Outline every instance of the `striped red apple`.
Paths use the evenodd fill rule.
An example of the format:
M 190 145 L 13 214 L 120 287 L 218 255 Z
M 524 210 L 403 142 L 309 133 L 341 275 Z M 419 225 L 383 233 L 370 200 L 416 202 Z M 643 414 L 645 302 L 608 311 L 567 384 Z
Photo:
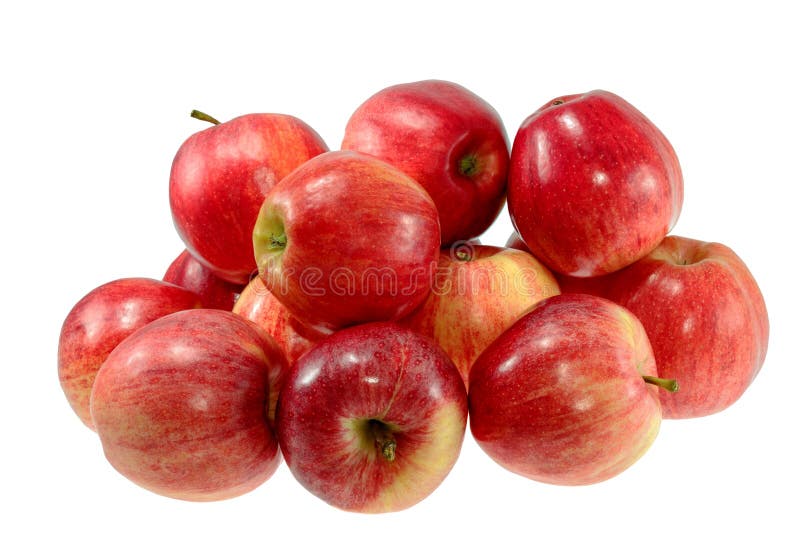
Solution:
M 555 98 L 524 120 L 514 140 L 509 173 L 509 212 L 516 230 L 532 253 L 554 271 L 577 277 L 599 276 L 619 269 L 642 257 L 654 249 L 677 221 L 683 201 L 683 183 L 680 165 L 671 144 L 659 129 L 638 110 L 622 98 L 606 91 L 593 91 L 586 93 Z
M 224 310 L 199 309 L 175 313 L 155 321 L 126 339 L 114 350 L 97 375 L 91 396 L 91 413 L 107 459 L 123 475 L 142 487 L 159 494 L 183 500 L 206 501 L 230 498 L 252 490 L 270 477 L 281 460 L 270 416 L 287 369 L 285 358 L 269 337 L 247 320 Z
M 281 450 L 293 475 L 308 490 L 329 504 L 348 511 L 371 512 L 397 511 L 414 505 L 436 489 L 451 469 L 460 453 L 467 417 L 467 399 L 464 385 L 455 366 L 431 339 L 392 323 L 371 323 L 341 330 L 320 342 L 293 365 L 279 400 L 277 424 Z
M 393 165 L 421 184 L 431 196 L 440 214 L 442 241 L 445 245 L 477 237 L 485 231 L 497 217 L 505 202 L 509 156 L 508 139 L 500 116 L 486 101 L 460 85 L 442 80 L 425 80 L 388 87 L 371 96 L 353 114 L 348 121 L 342 143 L 342 150 L 355 150 L 375 156 Z
M 559 289 L 555 279 L 548 269 L 528 253 L 512 249 L 465 243 L 442 251 L 431 293 L 427 300 L 401 323 L 435 340 L 455 363 L 466 385 L 472 364 L 486 347 L 531 307 L 542 299 L 558 294 Z
M 252 230 L 264 198 L 271 188 L 302 163 L 328 149 L 325 143 L 311 127 L 296 117 L 281 114 L 261 113 L 244 115 L 222 123 L 203 113 L 193 112 L 193 116 L 212 122 L 213 126 L 192 135 L 182 144 L 174 158 L 170 174 L 169 199 L 175 227 L 190 253 L 217 276 L 234 284 L 245 285 L 256 269 L 252 251 Z
M 438 211 L 430 197 L 421 186 L 396 168 L 371 156 L 349 151 L 338 151 L 320 155 L 301 166 L 274 187 L 264 201 L 253 231 L 253 247 L 260 274 L 271 292 L 299 320 L 323 332 L 328 332 L 350 325 L 371 321 L 395 320 L 407 315 L 428 297 L 439 253 L 440 235 Z
M 758 374 L 765 360 L 769 334 L 769 321 L 764 299 L 752 274 L 739 256 L 726 245 L 669 235 L 655 250 L 629 267 L 594 281 L 591 287 L 584 285 L 565 287 L 565 291 L 578 291 L 600 294 L 626 307 L 640 319 L 651 342 L 659 372 L 677 379 L 682 389 L 673 395 L 662 391 L 661 400 L 665 418 L 683 418 L 705 416 L 721 411 L 739 399 Z
M 97 372 L 115 347 L 138 329 L 161 317 L 178 311 L 201 307 L 201 298 L 193 292 L 169 283 L 147 278 L 125 278 L 106 283 L 94 289 L 77 302 L 67 315 L 61 329 L 58 344 L 58 375 L 61 386 L 73 410 L 89 428 L 94 428 L 89 409 L 90 394 Z
M 478 444 L 491 458 L 510 471 L 538 481 L 563 485 L 582 485 L 596 483 L 617 475 L 629 467 L 648 450 L 659 430 L 662 417 L 657 384 L 673 390 L 678 386 L 674 381 L 658 378 L 655 359 L 643 327 L 633 314 L 611 301 L 590 295 L 572 294 L 554 296 L 542 301 L 507 330 L 479 356 L 472 368 L 469 380 L 470 428 Z

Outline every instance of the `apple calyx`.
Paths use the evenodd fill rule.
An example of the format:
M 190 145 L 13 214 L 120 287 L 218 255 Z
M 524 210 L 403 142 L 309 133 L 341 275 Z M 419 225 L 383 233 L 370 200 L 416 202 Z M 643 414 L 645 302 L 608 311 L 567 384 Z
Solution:
M 222 124 L 218 120 L 211 116 L 205 113 L 198 110 L 192 110 L 190 114 L 191 117 L 208 122 L 213 123 L 211 124 L 217 125 Z
M 676 392 L 679 390 L 679 386 L 677 380 L 673 379 L 668 379 L 645 375 L 641 376 L 645 382 L 651 384 L 658 386 L 670 392 Z
M 370 419 L 367 423 L 368 432 L 372 435 L 374 442 L 384 458 L 392 463 L 395 459 L 397 445 L 396 441 L 393 437 L 389 426 L 381 421 L 376 419 Z

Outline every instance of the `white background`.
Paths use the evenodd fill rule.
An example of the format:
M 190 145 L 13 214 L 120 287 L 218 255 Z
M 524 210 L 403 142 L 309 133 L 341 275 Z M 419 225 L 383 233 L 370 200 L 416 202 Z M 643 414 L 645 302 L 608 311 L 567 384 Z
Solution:
M 80 2 L 25 3 L 25 7 L 0 7 L 2 223 L 2 441 L 2 509 L 0 531 L 127 532 L 406 532 L 410 531 L 671 532 L 723 531 L 728 528 L 788 530 L 796 527 L 798 369 L 796 300 L 798 142 L 797 19 L 779 4 L 761 1 L 750 7 L 671 2 L 658 7 L 611 3 L 542 2 L 522 8 L 515 3 L 334 2 L 275 8 L 224 1 L 215 7 L 191 3 L 131 3 L 126 7 Z M 665 421 L 653 447 L 637 464 L 613 480 L 589 487 L 565 488 L 536 483 L 504 471 L 480 451 L 469 434 L 453 472 L 433 495 L 408 511 L 378 517 L 339 512 L 304 491 L 283 464 L 272 479 L 250 494 L 223 503 L 190 504 L 149 494 L 117 474 L 104 459 L 98 439 L 72 413 L 57 383 L 56 348 L 61 322 L 77 299 L 99 284 L 125 276 L 159 277 L 182 246 L 172 226 L 166 191 L 171 160 L 183 139 L 204 126 L 187 115 L 195 107 L 224 120 L 255 111 L 294 114 L 310 124 L 336 149 L 350 113 L 369 95 L 390 84 L 430 78 L 459 82 L 489 101 L 500 113 L 512 140 L 521 120 L 552 97 L 600 88 L 619 93 L 650 117 L 672 141 L 684 169 L 686 201 L 675 234 L 728 244 L 746 261 L 763 289 L 771 319 L 770 347 L 763 371 L 738 403 L 723 413 L 697 420 Z M 483 238 L 484 243 L 503 244 L 512 227 L 505 213 Z

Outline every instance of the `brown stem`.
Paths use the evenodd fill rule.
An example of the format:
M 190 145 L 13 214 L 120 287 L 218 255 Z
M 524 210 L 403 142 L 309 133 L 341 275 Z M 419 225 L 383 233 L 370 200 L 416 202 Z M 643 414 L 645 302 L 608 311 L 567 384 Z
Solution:
M 679 388 L 677 380 L 673 379 L 668 379 L 651 376 L 647 375 L 643 375 L 643 380 L 647 383 L 655 385 L 660 387 L 670 392 L 677 392 Z
M 203 112 L 196 110 L 192 110 L 190 116 L 197 119 L 212 123 L 216 125 L 220 124 L 220 121 L 209 115 Z
M 459 171 L 461 175 L 468 177 L 472 176 L 477 173 L 478 169 L 478 160 L 477 156 L 473 154 L 469 154 L 461 159 L 459 162 Z
M 384 423 L 375 419 L 371 419 L 369 422 L 369 428 L 382 455 L 387 461 L 392 462 L 395 460 L 397 444 L 390 431 L 388 426 Z

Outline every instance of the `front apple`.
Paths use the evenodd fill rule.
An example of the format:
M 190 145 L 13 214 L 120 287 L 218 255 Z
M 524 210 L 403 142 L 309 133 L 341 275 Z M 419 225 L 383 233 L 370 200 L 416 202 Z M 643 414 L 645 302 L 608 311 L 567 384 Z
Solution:
M 447 244 L 479 236 L 488 228 L 498 215 L 505 201 L 509 154 L 507 135 L 499 115 L 488 103 L 460 85 L 440 80 L 427 80 L 388 87 L 369 98 L 353 114 L 347 124 L 342 144 L 343 150 L 355 150 L 373 155 L 395 166 L 420 183 L 433 198 L 441 217 L 442 243 Z
M 554 271 L 577 277 L 597 276 L 615 271 L 642 257 L 655 248 L 676 222 L 682 205 L 683 185 L 681 170 L 675 152 L 666 137 L 639 111 L 620 97 L 605 91 L 592 92 L 554 99 L 526 119 L 521 126 L 514 141 L 509 172 L 509 210 L 514 226 L 531 252 Z
M 655 384 L 675 389 L 675 382 L 657 378 L 655 361 L 646 335 L 640 323 L 630 312 L 608 300 L 588 295 L 557 295 L 541 302 L 514 324 L 478 357 L 470 374 L 469 402 L 471 431 L 480 446 L 492 459 L 511 471 L 538 481 L 566 485 L 581 485 L 599 482 L 619 474 L 645 453 L 657 435 L 661 420 L 661 410 Z
M 169 283 L 146 278 L 127 278 L 113 281 L 94 289 L 85 296 L 71 309 L 62 326 L 58 346 L 58 373 L 61 386 L 73 410 L 89 428 L 94 428 L 89 409 L 90 394 L 95 377 L 102 364 L 117 345 L 134 332 L 156 319 L 175 312 L 201 306 L 201 298 L 193 292 Z
M 234 284 L 245 285 L 256 268 L 252 252 L 252 229 L 264 198 L 271 188 L 302 163 L 328 149 L 315 130 L 302 121 L 289 115 L 260 113 L 246 115 L 221 123 L 203 114 L 198 114 L 217 125 L 192 135 L 184 142 L 175 156 L 171 169 L 169 189 L 170 205 L 176 229 L 191 254 L 218 276 Z
M 465 389 L 457 369 L 437 345 L 428 338 L 392 323 L 371 323 L 339 331 L 319 343 L 293 365 L 279 401 L 277 423 L 280 446 L 287 464 L 298 481 L 312 493 L 332 505 L 349 511 L 370 512 L 396 511 L 414 505 L 432 492 L 448 474 L 459 454 L 466 426 L 467 408 Z
M 558 285 L 549 270 L 528 253 L 515 250 L 489 246 L 462 244 L 461 246 L 442 251 L 430 296 L 423 304 L 401 322 L 416 331 L 432 337 L 453 360 L 467 385 L 470 369 L 474 361 L 492 341 L 516 321 L 523 312 L 541 300 L 559 293 Z
M 283 358 L 278 349 L 266 335 L 243 318 L 227 311 L 202 309 L 175 313 L 155 321 L 129 337 L 114 350 L 98 374 L 91 394 L 91 413 L 107 459 L 122 474 L 142 487 L 159 494 L 184 500 L 205 501 L 230 498 L 252 490 L 270 477 L 279 464 L 278 446 L 268 415 L 271 391 L 281 386 L 271 383 L 277 371 L 273 363 Z
M 408 314 L 428 296 L 439 253 L 440 236 L 438 214 L 434 203 L 422 187 L 395 168 L 373 157 L 353 152 L 342 151 L 323 154 L 306 163 L 277 185 L 266 198 L 253 231 L 253 245 L 260 274 L 270 290 L 295 317 L 312 327 L 328 332 L 346 326 L 371 321 L 394 320 Z

